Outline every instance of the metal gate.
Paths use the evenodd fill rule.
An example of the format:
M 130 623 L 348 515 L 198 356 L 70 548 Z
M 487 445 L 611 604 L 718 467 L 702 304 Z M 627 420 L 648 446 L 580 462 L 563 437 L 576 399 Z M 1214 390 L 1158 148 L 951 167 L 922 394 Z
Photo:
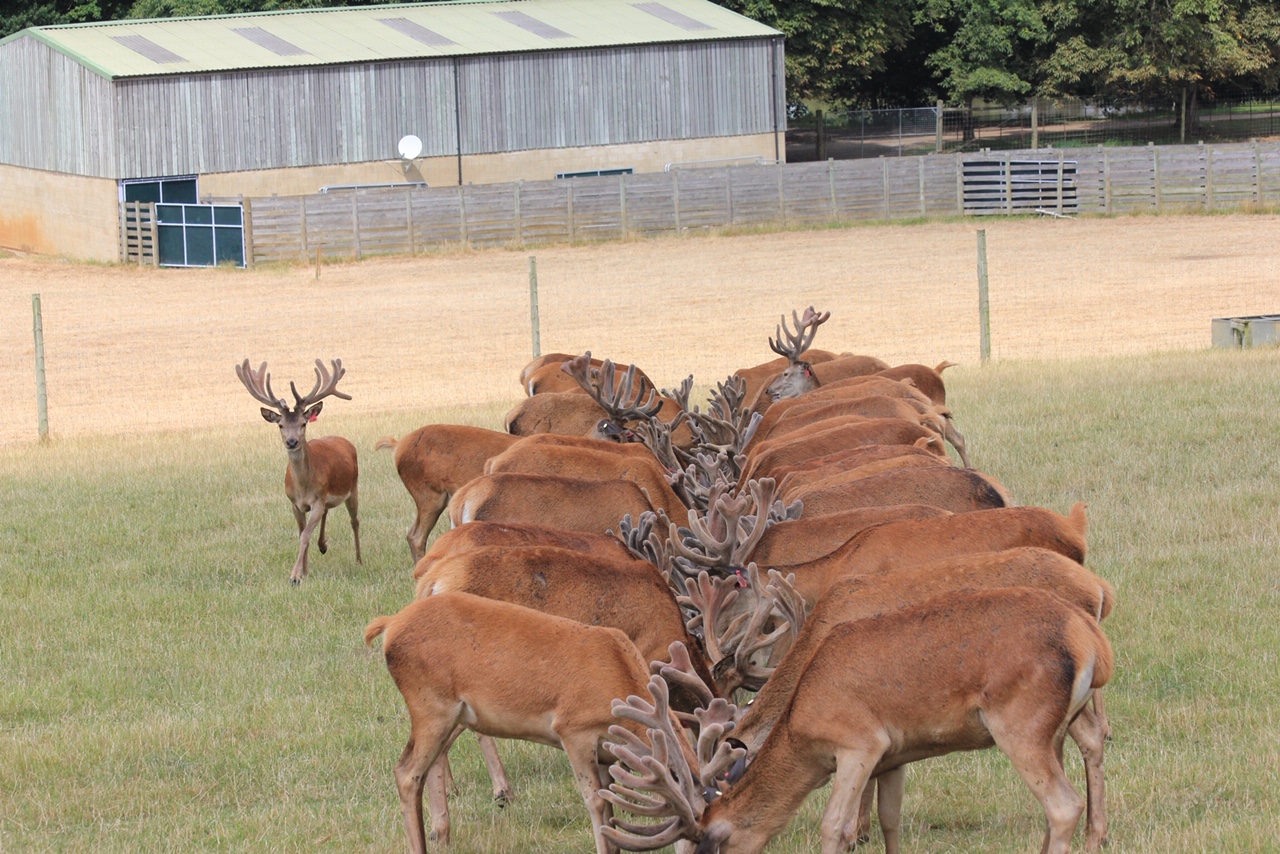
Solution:
M 244 223 L 243 209 L 241 204 L 211 204 L 155 203 L 159 262 L 160 266 L 211 266 L 227 263 L 240 267 L 245 266 Z

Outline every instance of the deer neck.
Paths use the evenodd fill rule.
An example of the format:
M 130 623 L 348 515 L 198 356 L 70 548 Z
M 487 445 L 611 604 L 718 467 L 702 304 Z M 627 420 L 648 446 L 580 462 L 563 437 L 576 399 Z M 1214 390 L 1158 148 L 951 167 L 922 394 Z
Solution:
M 810 792 L 824 784 L 832 770 L 832 760 L 799 745 L 791 736 L 784 722 L 780 722 L 738 782 L 706 810 L 702 824 L 709 829 L 716 825 L 731 827 L 732 851 L 753 852 L 762 850 L 767 842 L 783 831 L 797 812 Z
M 295 449 L 286 449 L 288 464 L 294 483 L 300 490 L 304 491 L 313 483 L 315 474 L 308 448 L 308 442 L 303 439 Z

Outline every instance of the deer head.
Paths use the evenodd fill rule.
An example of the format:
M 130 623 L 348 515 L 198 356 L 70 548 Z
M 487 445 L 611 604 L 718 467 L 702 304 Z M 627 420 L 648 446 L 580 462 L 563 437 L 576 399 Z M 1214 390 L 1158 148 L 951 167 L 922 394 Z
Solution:
M 829 312 L 817 313 L 811 305 L 801 317 L 792 312 L 795 332 L 787 328 L 785 315 L 776 330 L 777 339 L 769 338 L 770 347 L 774 352 L 786 357 L 791 364 L 765 388 L 765 394 L 775 401 L 785 397 L 795 397 L 818 386 L 811 364 L 801 359 L 802 354 L 811 346 L 818 326 L 831 317 Z
M 236 374 L 253 398 L 266 405 L 260 411 L 265 421 L 279 425 L 285 448 L 291 454 L 302 452 L 306 446 L 305 432 L 308 423 L 316 420 L 322 408 L 322 399 L 330 395 L 350 401 L 351 396 L 336 390 L 336 385 L 345 373 L 340 359 L 332 360 L 332 371 L 327 370 L 320 359 L 315 360 L 316 383 L 306 396 L 299 395 L 295 384 L 291 380 L 290 387 L 296 402 L 292 409 L 285 399 L 276 397 L 272 390 L 266 361 L 255 371 L 246 357 L 242 364 L 236 366 Z

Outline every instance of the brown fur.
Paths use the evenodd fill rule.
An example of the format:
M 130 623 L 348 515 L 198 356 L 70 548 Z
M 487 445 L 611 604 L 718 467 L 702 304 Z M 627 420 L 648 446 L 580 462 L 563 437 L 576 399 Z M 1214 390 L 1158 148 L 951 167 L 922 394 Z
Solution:
M 482 474 L 486 462 L 515 443 L 516 439 L 501 432 L 466 425 L 430 424 L 416 430 L 397 440 L 393 437 L 380 438 L 375 445 L 375 450 L 394 446 L 394 462 L 401 480 L 415 503 L 416 515 L 406 537 L 414 562 L 421 559 L 426 549 L 426 543 L 440 515 L 448 504 L 452 495 L 462 486 Z
M 592 555 L 608 560 L 628 558 L 631 554 L 617 537 L 604 534 L 594 534 L 520 523 L 482 522 L 478 521 L 459 526 L 441 534 L 414 567 L 413 576 L 416 581 L 436 562 L 445 558 L 493 546 L 517 547 L 526 546 L 549 546 L 570 549 L 583 554 Z
M 803 501 L 805 515 L 818 516 L 853 508 L 895 504 L 930 504 L 958 513 L 1011 506 L 1012 501 L 1004 487 L 992 478 L 973 470 L 946 465 L 932 467 L 909 468 L 872 475 L 830 487 L 818 487 L 795 490 L 787 499 Z
M 825 426 L 821 424 L 810 425 L 785 437 L 768 440 L 752 447 L 747 454 L 747 463 L 742 476 L 743 480 L 770 476 L 774 466 L 789 465 L 852 447 L 872 445 L 913 445 L 922 439 L 934 439 L 937 435 L 915 422 L 889 418 Z M 946 457 L 946 448 L 932 443 L 926 449 L 942 458 Z
M 442 759 L 460 726 L 493 737 L 521 739 L 563 749 L 568 755 L 580 791 L 590 813 L 599 854 L 613 850 L 599 833 L 612 812 L 597 792 L 603 783 L 600 746 L 611 726 L 622 726 L 642 736 L 642 726 L 612 716 L 612 699 L 645 692 L 649 677 L 648 666 L 629 639 L 618 629 L 592 626 L 509 604 L 460 593 L 448 593 L 416 601 L 394 616 L 374 618 L 364 633 L 367 645 L 383 636 L 386 665 L 408 708 L 412 734 L 394 770 L 410 852 L 426 854 L 422 804 L 423 790 L 429 785 L 433 838 L 446 845 L 450 838 Z
M 583 480 L 628 480 L 645 490 L 654 509 L 662 509 L 670 519 L 680 524 L 686 524 L 688 510 L 668 483 L 665 470 L 644 445 L 627 445 L 583 438 L 567 443 L 528 441 L 538 437 L 529 437 L 518 441 L 505 451 L 489 460 L 485 468 L 485 474 L 506 473 L 543 474 Z
M 1032 507 L 990 509 L 924 519 L 889 522 L 868 528 L 822 559 L 793 565 L 779 564 L 777 570 L 796 573 L 798 588 L 807 601 L 815 604 L 832 585 L 843 578 L 894 571 L 943 559 L 1023 547 L 1034 547 L 1049 550 L 1077 562 L 1083 562 L 1086 552 L 1083 504 L 1077 504 L 1069 517 L 1044 508 Z
M 802 516 L 798 519 L 779 522 L 769 527 L 750 554 L 749 559 L 764 568 L 805 563 L 828 555 L 865 530 L 885 522 L 930 518 L 949 515 L 950 511 L 928 505 L 896 505 L 854 509 L 819 517 Z
M 1048 854 L 1067 854 L 1083 803 L 1066 778 L 1059 755 L 1062 735 L 1091 692 L 1108 683 L 1114 666 L 1110 644 L 1091 618 L 1053 594 L 1025 587 L 952 594 L 881 616 L 837 625 L 822 641 L 799 680 L 788 707 L 740 781 L 705 811 L 690 832 L 701 837 L 698 852 L 756 853 L 784 829 L 807 795 L 834 775 L 834 786 L 822 823 L 822 854 L 843 851 L 862 793 L 872 776 L 882 774 L 881 822 L 888 854 L 896 854 L 903 764 L 952 752 L 997 746 L 1006 753 L 1044 808 L 1049 825 L 1042 850 Z M 1090 676 L 1077 694 L 1076 681 L 1083 672 Z M 886 784 L 896 793 L 886 800 Z
M 471 521 L 521 522 L 599 534 L 617 527 L 626 514 L 637 520 L 641 513 L 655 509 L 639 487 L 629 481 L 590 481 L 546 475 L 500 473 L 479 477 L 465 485 L 457 492 L 449 507 L 450 521 L 454 528 Z

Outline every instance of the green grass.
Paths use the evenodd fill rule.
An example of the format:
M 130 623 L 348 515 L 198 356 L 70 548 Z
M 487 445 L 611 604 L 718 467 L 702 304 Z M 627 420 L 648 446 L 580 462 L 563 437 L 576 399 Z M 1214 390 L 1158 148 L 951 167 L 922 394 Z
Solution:
M 68 441 L 0 449 L 4 510 L 0 517 L 0 851 L 400 851 L 404 842 L 391 770 L 409 733 L 404 708 L 379 656 L 362 648 L 361 633 L 370 617 L 399 609 L 412 595 L 405 533 L 411 508 L 387 455 L 368 450 L 380 434 L 400 435 L 431 419 L 495 425 L 505 403 L 485 410 L 390 413 L 384 417 L 343 420 L 340 408 L 325 427 L 353 438 L 361 452 L 363 566 L 356 565 L 344 512 L 330 516 L 330 554 L 312 553 L 310 578 L 296 589 L 286 583 L 297 540 L 281 486 L 284 460 L 275 431 L 253 421 L 238 429 Z M 948 371 L 950 402 L 978 467 L 1000 479 L 1023 502 L 1065 511 L 1078 499 L 1091 505 L 1091 566 L 1117 586 L 1118 605 L 1106 628 L 1118 655 L 1107 704 L 1116 734 L 1107 755 L 1112 851 L 1275 851 L 1280 834 L 1279 607 L 1275 555 L 1280 549 L 1280 471 L 1274 403 L 1280 396 L 1280 352 L 1258 350 L 1055 363 L 1005 363 Z M 1028 851 L 1039 845 L 1041 811 L 1001 753 L 990 751 L 924 762 L 908 771 L 903 846 L 915 852 Z M 455 747 L 454 849 L 461 852 L 592 851 L 589 826 L 562 753 L 531 745 L 503 744 L 519 800 L 502 811 L 494 807 L 472 737 Z M 813 852 L 824 795 L 819 791 L 771 852 Z M 1068 748 L 1068 773 L 1082 786 L 1080 761 Z

